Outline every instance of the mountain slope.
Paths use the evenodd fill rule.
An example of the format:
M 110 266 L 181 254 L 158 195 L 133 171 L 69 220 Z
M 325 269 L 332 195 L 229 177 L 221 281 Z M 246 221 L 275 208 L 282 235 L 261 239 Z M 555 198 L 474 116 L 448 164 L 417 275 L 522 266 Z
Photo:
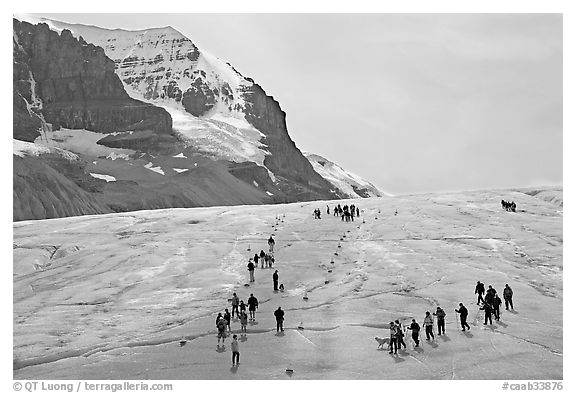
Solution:
M 171 27 L 147 29 L 138 31 L 112 30 L 89 26 L 50 21 L 51 25 L 58 29 L 69 29 L 74 35 L 103 48 L 107 56 L 114 60 L 117 73 L 130 96 L 163 107 L 173 116 L 175 133 L 189 146 L 195 147 L 199 152 L 210 155 L 217 159 L 238 163 L 253 162 L 265 169 L 276 186 L 289 195 L 296 192 L 301 195 L 296 199 L 330 199 L 344 196 L 314 170 L 289 136 L 285 120 L 286 115 L 281 109 L 279 104 L 251 79 L 243 76 L 229 64 L 199 48 L 189 39 Z
M 349 198 L 355 198 L 359 197 L 366 198 L 373 197 L 392 196 L 380 190 L 377 187 L 357 176 L 345 170 L 338 165 L 317 154 L 303 152 L 304 155 L 311 163 L 316 172 L 329 181 Z

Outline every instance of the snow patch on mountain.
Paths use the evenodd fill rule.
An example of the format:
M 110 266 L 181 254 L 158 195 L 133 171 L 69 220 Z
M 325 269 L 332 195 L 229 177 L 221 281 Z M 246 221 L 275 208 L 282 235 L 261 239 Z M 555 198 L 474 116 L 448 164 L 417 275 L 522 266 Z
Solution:
M 116 181 L 116 178 L 113 176 L 102 174 L 94 173 L 90 173 L 91 176 L 98 179 L 104 180 L 107 182 L 112 182 Z
M 126 158 L 136 152 L 132 150 L 116 148 L 112 148 L 98 144 L 97 142 L 105 137 L 105 134 L 94 132 L 83 129 L 70 129 L 62 128 L 59 130 L 54 131 L 50 129 L 44 131 L 42 135 L 35 139 L 34 144 L 50 148 L 58 148 L 79 154 L 97 157 L 109 157 L 113 160 L 117 158 Z
M 370 197 L 393 196 L 384 192 L 360 177 L 343 169 L 343 168 L 319 155 L 306 152 L 302 152 L 312 165 L 314 170 L 340 190 L 352 198 L 363 197 Z
M 14 18 L 19 19 L 17 20 L 28 22 L 28 23 L 36 25 L 36 24 L 43 23 L 47 24 L 50 29 L 59 33 L 65 28 L 58 27 L 52 20 L 37 16 L 29 14 L 14 14 Z
M 191 146 L 201 152 L 218 159 L 223 159 L 239 163 L 249 161 L 254 162 L 263 167 L 265 156 L 270 153 L 264 149 L 265 145 L 259 142 L 263 134 L 248 124 L 244 124 L 238 119 L 220 114 L 211 119 L 205 119 L 194 116 L 181 109 L 175 108 L 174 105 L 169 106 L 155 103 L 169 112 L 173 120 L 173 128 L 175 133 L 187 146 Z M 237 127 L 242 125 L 246 127 Z
M 48 154 L 53 153 L 58 154 L 67 159 L 71 161 L 79 159 L 77 155 L 67 150 L 52 146 L 51 147 L 47 146 L 40 145 L 30 142 L 13 139 L 13 154 L 20 157 L 31 156 L 38 156 L 42 154 Z
M 155 167 L 153 166 L 154 164 L 150 162 L 144 166 L 145 168 L 162 175 L 166 175 L 160 166 Z

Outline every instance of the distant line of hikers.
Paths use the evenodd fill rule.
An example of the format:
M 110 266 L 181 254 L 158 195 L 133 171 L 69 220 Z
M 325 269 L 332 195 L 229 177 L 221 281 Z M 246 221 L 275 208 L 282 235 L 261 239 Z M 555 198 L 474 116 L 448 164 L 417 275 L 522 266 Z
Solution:
M 333 216 L 340 216 L 342 221 L 354 221 L 354 217 L 360 217 L 360 209 L 353 204 L 349 206 L 347 204 L 342 207 L 339 203 L 337 206 L 333 208 Z M 327 214 L 330 215 L 330 208 L 327 204 Z M 320 211 L 321 210 L 317 209 L 318 213 L 318 218 L 320 218 Z
M 509 201 L 501 200 L 501 205 L 504 210 L 509 211 L 515 212 L 516 210 L 516 206 L 515 202 L 511 201 L 511 202 Z

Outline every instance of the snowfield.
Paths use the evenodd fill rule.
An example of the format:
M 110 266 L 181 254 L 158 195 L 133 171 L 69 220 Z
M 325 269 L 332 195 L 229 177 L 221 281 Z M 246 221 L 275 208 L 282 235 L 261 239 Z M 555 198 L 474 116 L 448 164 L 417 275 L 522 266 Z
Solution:
M 350 200 L 361 208 L 361 218 L 347 223 L 326 213 L 326 204 L 333 208 L 335 201 L 277 205 L 158 210 L 13 223 L 14 349 L 14 379 L 451 379 L 559 380 L 563 378 L 563 219 L 557 205 L 524 193 L 509 191 L 479 191 Z M 395 356 L 377 347 L 376 336 L 388 337 L 387 325 L 396 318 L 405 323 L 414 317 L 421 324 L 426 310 L 433 312 L 439 304 L 447 312 L 446 334 L 415 348 L 407 336 L 408 349 Z M 217 347 L 215 320 L 217 313 L 231 307 L 229 300 L 235 291 L 245 302 L 252 292 L 260 302 L 255 322 L 248 324 L 247 335 L 240 340 L 240 367 L 231 369 L 230 338 L 223 349 Z M 514 313 L 503 309 L 501 321 L 484 327 L 473 290 L 477 280 L 494 287 L 500 296 L 506 282 L 514 289 Z M 266 240 L 273 233 L 276 241 L 274 269 L 255 269 L 256 282 L 248 287 L 247 259 L 266 247 Z M 461 301 L 468 308 L 471 331 L 463 333 L 457 328 L 454 309 Z M 280 305 L 285 311 L 284 333 L 276 333 L 273 313 Z M 500 199 L 514 200 L 522 211 L 513 214 L 500 208 Z M 273 293 L 272 274 L 276 270 L 287 291 Z M 311 212 L 320 207 L 323 219 L 315 221 Z M 239 333 L 240 323 L 233 319 L 232 330 Z M 563 199 L 559 188 L 555 199 Z

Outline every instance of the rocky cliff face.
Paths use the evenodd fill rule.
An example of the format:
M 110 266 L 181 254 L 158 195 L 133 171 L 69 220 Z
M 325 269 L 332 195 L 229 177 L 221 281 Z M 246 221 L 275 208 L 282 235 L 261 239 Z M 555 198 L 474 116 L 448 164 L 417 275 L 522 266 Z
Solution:
M 243 93 L 246 100 L 244 111 L 247 121 L 265 134 L 265 143 L 273 154 L 266 157 L 264 162 L 273 172 L 292 179 L 296 179 L 300 182 L 304 182 L 318 189 L 326 188 L 325 180 L 318 175 L 290 138 L 287 130 L 285 118 L 286 114 L 282 111 L 278 102 L 266 94 L 259 85 L 254 84 Z
M 105 56 L 104 49 L 75 38 L 69 30 L 64 30 L 59 34 L 53 31 L 45 24 L 34 25 L 14 19 L 13 24 L 14 39 L 13 52 L 14 63 L 13 70 L 14 100 L 16 109 L 13 134 L 16 139 L 31 141 L 39 135 L 39 130 L 42 119 L 51 124 L 53 128 L 79 128 L 106 133 L 124 130 L 150 130 L 160 134 L 170 134 L 172 125 L 171 117 L 165 110 L 129 97 L 115 73 L 114 62 Z

